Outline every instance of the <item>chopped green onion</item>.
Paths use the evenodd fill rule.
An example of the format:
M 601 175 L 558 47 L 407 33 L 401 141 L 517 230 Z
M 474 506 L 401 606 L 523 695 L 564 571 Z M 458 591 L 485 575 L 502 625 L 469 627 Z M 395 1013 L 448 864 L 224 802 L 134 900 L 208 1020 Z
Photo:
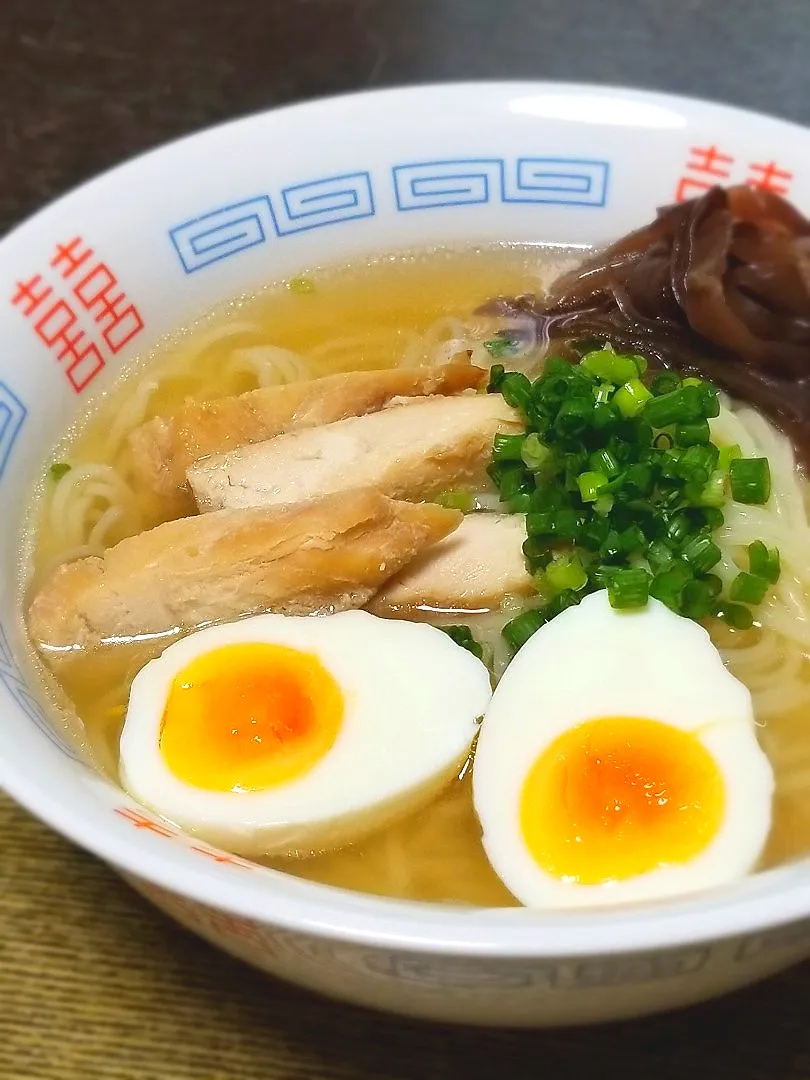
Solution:
M 640 462 L 629 466 L 620 478 L 622 491 L 641 496 L 646 496 L 652 491 L 654 480 L 652 467 L 648 464 Z
M 522 451 L 524 442 L 527 436 L 523 435 L 510 435 L 498 434 L 494 436 L 493 451 L 493 461 L 498 462 L 518 462 L 522 461 Z
M 651 570 L 655 574 L 665 569 L 673 563 L 676 557 L 675 554 L 667 543 L 660 539 L 655 539 L 650 544 L 645 554 Z
M 545 576 L 551 586 L 559 592 L 568 589 L 579 591 L 587 584 L 588 576 L 579 557 L 574 554 L 555 557 L 546 567 Z
M 685 424 L 677 425 L 675 432 L 675 441 L 678 446 L 685 447 L 701 444 L 706 445 L 710 440 L 710 427 L 707 419 L 702 419 Z
M 719 448 L 713 441 L 709 420 L 719 413 L 716 387 L 704 380 L 663 371 L 647 379 L 645 358 L 607 348 L 590 347 L 579 364 L 552 355 L 536 380 L 494 364 L 490 374 L 490 390 L 498 390 L 509 404 L 520 409 L 526 425 L 525 434 L 497 436 L 488 470 L 508 511 L 525 513 L 527 535 L 522 549 L 546 606 L 513 619 L 503 634 L 517 648 L 538 627 L 594 589 L 607 588 L 616 606 L 642 605 L 649 594 L 687 618 L 701 620 L 714 613 L 743 626 L 751 617 L 744 604 L 759 602 L 769 579 L 779 577 L 778 555 L 759 543 L 750 547 L 748 573 L 741 575 L 726 599 L 721 579 L 711 571 L 722 555 L 713 535 L 724 525 L 724 508 L 733 479 L 751 503 L 767 494 L 767 462 L 743 461 L 736 447 Z M 464 495 L 450 492 L 441 498 L 451 505 L 465 505 Z
M 683 450 L 677 468 L 678 473 L 684 480 L 699 480 L 703 483 L 707 482 L 711 473 L 715 469 L 718 458 L 717 448 L 712 445 L 693 445 Z
M 735 629 L 744 630 L 749 629 L 753 626 L 754 618 L 749 608 L 741 604 L 733 603 L 724 603 L 717 609 L 716 614 L 722 619 L 731 627 Z
M 617 390 L 613 398 L 613 402 L 626 419 L 637 416 L 642 410 L 646 402 L 652 398 L 651 393 L 637 377 L 628 381 Z
M 578 543 L 586 550 L 592 552 L 596 552 L 600 550 L 602 544 L 606 539 L 609 529 L 609 525 L 606 515 L 593 518 L 582 527 Z
M 565 539 L 572 540 L 576 539 L 580 531 L 580 524 L 578 516 L 575 510 L 571 508 L 562 508 L 554 512 L 553 527 L 553 533 L 557 539 Z
M 531 497 L 531 510 L 538 511 L 556 509 L 562 506 L 565 499 L 563 491 L 558 486 L 545 485 L 536 488 Z
M 530 494 L 526 492 L 520 492 L 505 500 L 509 512 L 525 514 L 529 511 L 531 498 Z
M 714 574 L 710 573 L 703 576 L 701 580 L 709 589 L 713 597 L 716 598 L 720 595 L 723 585 L 722 579 Z
M 620 471 L 621 467 L 615 456 L 607 448 L 603 448 L 590 454 L 589 463 L 591 471 L 604 474 L 609 479 L 617 475 Z
M 681 552 L 681 557 L 691 568 L 695 574 L 700 575 L 708 572 L 720 561 L 722 554 L 716 543 L 707 534 L 699 534 L 686 543 Z
M 650 388 L 654 396 L 660 397 L 673 392 L 680 388 L 681 384 L 681 379 L 675 372 L 669 371 L 665 371 L 656 375 L 652 381 Z
M 499 359 L 515 351 L 515 347 L 514 343 L 509 337 L 499 333 L 495 338 L 483 342 L 484 347 L 493 359 Z
M 613 429 L 621 420 L 621 414 L 616 406 L 611 403 L 598 403 L 594 407 L 591 419 L 591 425 L 595 430 L 604 432 Z
M 704 579 L 688 581 L 682 588 L 680 600 L 680 613 L 686 617 L 698 621 L 710 615 L 714 607 L 715 595 L 712 588 Z
M 506 403 L 511 407 L 525 410 L 531 400 L 531 383 L 525 375 L 519 372 L 507 372 L 501 382 L 500 391 Z
M 607 582 L 608 599 L 612 607 L 616 609 L 630 609 L 642 607 L 646 605 L 649 595 L 651 576 L 644 568 L 629 568 L 627 569 L 618 569 L 608 577 Z
M 555 424 L 556 431 L 562 436 L 569 437 L 579 435 L 586 429 L 592 416 L 594 407 L 592 399 L 582 398 L 568 398 L 560 405 Z
M 307 294 L 312 294 L 315 290 L 315 283 L 311 278 L 304 276 L 299 276 L 290 279 L 287 285 L 288 290 L 294 293 L 302 295 Z
M 640 376 L 642 376 L 648 371 L 648 362 L 646 358 L 639 354 L 633 354 L 631 358 L 636 365 L 637 371 Z
M 667 528 L 667 538 L 676 547 L 681 545 L 687 538 L 691 530 L 691 524 L 686 514 L 682 513 L 677 513 L 670 521 Z
M 706 409 L 713 409 L 713 403 L 708 402 L 702 387 L 683 384 L 680 388 L 657 397 L 650 397 L 644 408 L 644 418 L 655 428 L 667 427 L 673 424 L 684 424 L 702 419 L 711 414 Z
M 502 635 L 513 651 L 518 651 L 545 622 L 545 617 L 541 611 L 532 609 L 522 613 L 505 624 L 502 630 Z
M 608 482 L 607 478 L 602 472 L 587 471 L 580 474 L 577 479 L 581 499 L 585 502 L 594 502 L 598 499 L 599 492 Z
M 768 589 L 769 583 L 767 579 L 754 574 L 742 571 L 735 578 L 731 584 L 729 594 L 731 600 L 737 602 L 756 605 L 761 603 Z
M 620 385 L 638 377 L 640 372 L 633 358 L 615 353 L 611 350 L 604 349 L 587 353 L 581 360 L 581 366 L 604 382 Z
M 505 369 L 503 365 L 498 364 L 491 367 L 489 381 L 487 387 L 487 392 L 492 393 L 499 392 L 506 374 Z
M 718 468 L 724 472 L 728 471 L 731 462 L 742 457 L 741 447 L 737 444 L 729 444 L 731 445 L 720 446 L 719 451 Z
M 692 576 L 686 564 L 681 561 L 676 561 L 669 567 L 654 575 L 649 591 L 651 595 L 672 609 L 675 613 L 680 613 L 682 591 L 687 583 L 692 580 Z
M 542 613 L 545 621 L 550 620 L 569 608 L 575 606 L 580 602 L 581 596 L 569 588 L 561 592 L 555 597 L 543 608 Z
M 622 546 L 621 537 L 619 533 L 616 529 L 610 528 L 600 548 L 600 553 L 604 559 L 609 560 L 617 559 L 622 553 Z
M 525 437 L 521 449 L 521 458 L 528 469 L 533 472 L 538 472 L 546 465 L 553 456 L 553 451 L 541 441 L 539 435 L 533 432 Z
M 525 557 L 531 565 L 532 570 L 545 567 L 551 560 L 552 554 L 549 544 L 552 538 L 549 536 L 530 536 L 522 543 L 522 551 Z
M 626 554 L 630 554 L 643 550 L 647 545 L 647 539 L 642 529 L 636 524 L 632 524 L 620 533 L 620 542 L 621 550 Z
M 64 462 L 55 462 L 50 467 L 49 471 L 51 478 L 57 481 L 67 474 L 71 469 L 71 465 Z
M 436 503 L 449 509 L 453 509 L 460 510 L 465 513 L 469 513 L 473 510 L 475 503 L 475 499 L 473 493 L 465 491 L 449 491 L 441 493 L 434 498 Z
M 504 466 L 498 481 L 500 498 L 503 502 L 507 502 L 518 494 L 530 493 L 532 481 L 522 467 L 513 464 Z
M 657 450 L 666 450 L 672 448 L 674 445 L 674 438 L 669 432 L 661 431 L 655 437 L 653 441 L 653 447 Z
M 699 499 L 702 506 L 718 508 L 724 505 L 725 501 L 725 473 L 719 469 L 712 472 L 702 490 Z
M 715 531 L 724 525 L 724 515 L 720 509 L 716 507 L 704 507 L 698 512 L 702 520 L 703 526 L 711 531 Z
M 715 387 L 708 383 L 703 382 L 700 388 L 700 394 L 702 415 L 707 418 L 715 418 L 719 416 L 720 408 L 718 393 Z
M 526 529 L 529 537 L 544 536 L 551 536 L 553 532 L 554 511 L 553 509 L 531 512 L 527 514 L 526 523 Z
M 781 570 L 780 561 L 780 554 L 778 548 L 769 548 L 761 541 L 754 541 L 748 546 L 749 566 L 750 572 L 763 578 L 771 584 L 775 584 L 779 579 Z
M 740 458 L 732 460 L 729 466 L 729 478 L 732 498 L 737 502 L 754 505 L 764 505 L 770 497 L 771 487 L 771 480 L 768 459 L 760 456 L 760 458 Z
M 483 659 L 484 651 L 480 643 L 476 641 L 469 627 L 465 625 L 447 625 L 438 627 L 446 634 L 458 645 L 470 652 L 479 659 Z

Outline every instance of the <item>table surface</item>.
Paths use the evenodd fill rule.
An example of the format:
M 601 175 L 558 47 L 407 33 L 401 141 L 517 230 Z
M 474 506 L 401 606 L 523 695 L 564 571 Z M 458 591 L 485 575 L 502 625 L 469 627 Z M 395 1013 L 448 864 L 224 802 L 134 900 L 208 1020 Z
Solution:
M 810 0 L 679 0 L 567 0 L 188 0 L 4 0 L 0 7 L 0 231 L 90 175 L 134 153 L 207 124 L 286 101 L 367 87 L 457 78 L 539 77 L 634 85 L 707 96 L 810 122 Z M 10 1080 L 269 1080 L 343 1078 L 386 1080 L 521 1077 L 653 1076 L 658 1080 L 701 1074 L 716 1080 L 810 1079 L 810 967 L 799 968 L 728 999 L 676 1014 L 582 1032 L 521 1033 L 467 1031 L 408 1023 L 330 1004 L 259 975 L 188 935 L 143 902 L 101 864 L 57 837 L 0 796 L 0 1077 Z

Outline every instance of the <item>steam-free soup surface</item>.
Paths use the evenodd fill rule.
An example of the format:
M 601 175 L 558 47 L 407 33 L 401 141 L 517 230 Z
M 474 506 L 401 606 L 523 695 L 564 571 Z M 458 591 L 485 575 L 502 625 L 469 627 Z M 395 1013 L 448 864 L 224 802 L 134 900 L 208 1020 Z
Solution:
M 141 359 L 54 452 L 55 469 L 47 476 L 30 531 L 34 586 L 65 557 L 95 553 L 160 521 L 161 512 L 149 495 L 133 485 L 126 437 L 135 427 L 154 416 L 167 416 L 187 399 L 208 400 L 263 386 L 347 371 L 441 363 L 467 350 L 485 367 L 488 356 L 482 345 L 503 323 L 475 311 L 488 297 L 538 291 L 574 258 L 572 253 L 526 246 L 443 251 L 388 257 L 355 267 L 314 271 L 217 311 Z M 302 877 L 366 892 L 423 900 L 497 906 L 515 903 L 486 861 L 472 804 L 469 769 L 435 801 L 414 815 L 344 851 L 283 861 L 284 868 Z M 763 727 L 763 743 L 776 769 L 778 786 L 773 829 L 765 864 L 804 853 L 810 846 L 810 742 L 805 721 L 810 689 L 803 636 L 766 629 L 716 640 L 733 670 L 750 687 Z M 117 749 L 132 677 L 144 663 L 174 639 L 169 637 L 107 647 L 99 654 L 76 659 L 60 671 L 62 718 L 79 732 L 95 762 L 111 776 L 117 773 Z M 463 621 L 498 652 L 503 612 L 422 612 L 415 615 L 440 624 Z M 784 435 L 762 425 L 751 430 L 773 462 L 787 453 Z M 789 474 L 792 499 L 806 500 L 806 482 Z M 804 578 L 790 586 L 805 603 Z M 778 540 L 788 562 L 787 540 Z

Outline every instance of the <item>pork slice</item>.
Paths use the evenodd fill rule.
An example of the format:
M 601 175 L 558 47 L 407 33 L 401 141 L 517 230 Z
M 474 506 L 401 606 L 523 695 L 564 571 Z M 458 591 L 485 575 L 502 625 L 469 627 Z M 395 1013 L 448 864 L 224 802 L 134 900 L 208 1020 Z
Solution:
M 378 412 L 288 434 L 267 441 L 202 460 L 189 468 L 187 475 L 200 510 L 286 504 L 358 487 L 373 487 L 395 498 L 418 500 L 431 497 L 441 490 L 482 483 L 496 433 L 522 431 L 517 413 L 498 395 L 460 395 L 416 399 L 406 404 L 393 405 Z
M 443 366 L 343 373 L 281 386 L 264 388 L 204 403 L 188 402 L 169 418 L 156 417 L 135 429 L 128 440 L 135 480 L 158 498 L 164 518 L 192 512 L 194 504 L 186 479 L 186 468 L 201 458 L 265 440 L 282 433 L 317 426 L 379 410 L 392 399 L 436 394 L 448 395 L 480 387 L 486 378 L 486 371 L 469 363 L 455 362 Z
M 460 526 L 443 540 L 410 562 L 384 585 L 367 606 L 370 611 L 381 616 L 403 616 L 416 609 L 477 611 L 495 609 L 506 596 L 525 596 L 534 591 L 532 578 L 527 569 L 522 547 L 526 537 L 525 516 L 490 513 L 473 513 L 466 516 Z
M 444 538 L 461 522 L 461 513 L 436 506 L 396 501 L 370 490 L 358 490 L 296 506 L 229 510 L 172 521 L 122 541 L 102 556 L 85 558 L 60 565 L 42 586 L 29 606 L 28 625 L 32 641 L 47 657 L 92 648 L 106 642 L 162 633 L 262 612 L 308 614 L 362 607 L 383 582 L 428 546 Z

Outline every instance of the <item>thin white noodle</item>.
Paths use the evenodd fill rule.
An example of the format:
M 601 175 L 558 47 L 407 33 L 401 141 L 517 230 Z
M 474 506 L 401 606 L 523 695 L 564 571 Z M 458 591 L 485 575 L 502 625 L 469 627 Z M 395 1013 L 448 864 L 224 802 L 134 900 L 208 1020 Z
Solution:
M 310 377 L 309 367 L 305 359 L 293 351 L 272 345 L 257 345 L 234 349 L 228 361 L 231 371 L 246 371 L 254 375 L 260 387 L 264 387 L 306 380 Z
M 103 444 L 102 455 L 107 459 L 114 459 L 120 451 L 129 433 L 146 419 L 149 400 L 159 384 L 155 379 L 146 379 L 138 384 L 130 398 L 125 401 L 112 421 Z

